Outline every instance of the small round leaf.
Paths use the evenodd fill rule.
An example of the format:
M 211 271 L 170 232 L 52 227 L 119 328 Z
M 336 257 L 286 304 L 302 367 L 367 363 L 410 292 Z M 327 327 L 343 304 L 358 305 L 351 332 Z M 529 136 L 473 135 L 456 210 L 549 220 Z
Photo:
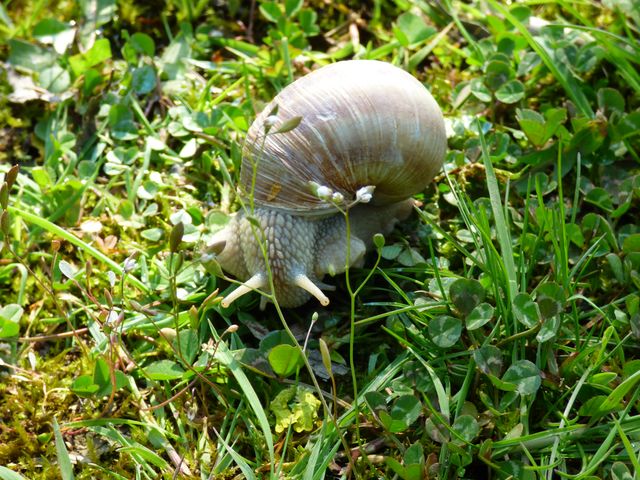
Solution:
M 458 279 L 451 284 L 449 292 L 451 300 L 455 306 L 463 315 L 467 315 L 478 305 L 485 299 L 485 291 L 483 286 L 477 280 L 471 279 Z
M 495 93 L 497 99 L 501 102 L 507 104 L 511 104 L 515 103 L 524 98 L 525 94 L 525 90 L 524 86 L 520 81 L 516 80 L 511 80 L 499 87 Z
M 513 302 L 513 311 L 517 320 L 528 328 L 532 328 L 537 325 L 540 320 L 540 313 L 537 304 L 531 300 L 530 295 L 526 293 L 520 293 L 515 298 Z
M 494 346 L 490 345 L 486 345 L 478 349 L 474 350 L 473 354 L 474 360 L 481 371 L 486 374 L 497 376 L 501 373 L 503 364 L 501 350 Z
M 268 355 L 269 362 L 273 370 L 278 376 L 287 377 L 295 373 L 303 364 L 303 359 L 299 349 L 293 346 L 285 344 L 280 344 L 271 349 Z
M 452 426 L 453 430 L 459 434 L 464 440 L 468 442 L 472 442 L 477 436 L 479 434 L 480 428 L 476 419 L 469 415 L 459 415 L 455 420 Z
M 495 310 L 494 307 L 487 303 L 481 303 L 472 310 L 465 320 L 467 330 L 475 330 L 481 327 L 487 323 L 492 319 Z
M 434 319 L 429 323 L 428 330 L 432 340 L 436 345 L 442 348 L 448 348 L 454 345 L 460 337 L 462 330 L 462 323 L 459 319 L 449 316 L 441 316 Z
M 508 368 L 503 377 L 502 380 L 516 385 L 516 391 L 522 395 L 531 395 L 535 394 L 541 385 L 541 377 L 540 372 L 537 366 L 528 360 L 519 360 Z

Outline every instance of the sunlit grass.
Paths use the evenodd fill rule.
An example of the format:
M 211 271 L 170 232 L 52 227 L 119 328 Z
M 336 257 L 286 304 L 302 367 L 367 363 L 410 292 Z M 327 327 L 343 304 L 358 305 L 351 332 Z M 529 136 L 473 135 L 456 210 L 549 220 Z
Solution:
M 338 2 L 256 2 L 255 10 L 232 2 L 217 10 L 203 2 L 172 2 L 161 12 L 105 1 L 103 10 L 45 1 L 0 6 L 0 30 L 11 40 L 0 49 L 5 68 L 0 79 L 0 478 L 305 478 L 545 478 L 633 478 L 640 469 L 640 273 L 640 137 L 639 14 L 630 3 L 563 2 L 503 3 L 375 2 L 360 11 Z M 349 58 L 383 59 L 405 68 L 426 84 L 447 115 L 450 148 L 437 181 L 419 196 L 415 214 L 377 245 L 364 267 L 330 279 L 337 288 L 327 309 L 311 303 L 297 309 L 259 308 L 260 294 L 247 294 L 225 309 L 219 301 L 233 287 L 212 264 L 206 271 L 207 243 L 243 202 L 236 194 L 244 135 L 260 108 L 288 83 L 320 65 Z M 276 400 L 281 393 L 294 392 L 284 407 Z

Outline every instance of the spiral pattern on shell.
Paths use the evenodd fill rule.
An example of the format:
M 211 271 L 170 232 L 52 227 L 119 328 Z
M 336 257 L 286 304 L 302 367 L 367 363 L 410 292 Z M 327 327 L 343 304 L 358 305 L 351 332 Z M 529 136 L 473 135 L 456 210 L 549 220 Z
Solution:
M 340 62 L 323 67 L 299 79 L 282 90 L 255 120 L 248 132 L 243 153 L 241 180 L 247 196 L 253 194 L 256 204 L 284 210 L 292 214 L 305 215 L 335 213 L 335 208 L 314 195 L 309 186 L 309 181 L 325 186 L 349 199 L 353 199 L 357 190 L 365 185 L 374 185 L 376 189 L 373 198 L 375 204 L 386 204 L 403 200 L 420 191 L 428 184 L 439 169 L 446 149 L 446 138 L 444 124 L 439 107 L 427 89 L 410 74 L 388 63 L 369 60 L 354 60 Z M 299 116 L 302 120 L 297 127 L 285 133 L 274 133 L 282 123 Z M 277 122 L 267 130 L 265 122 L 277 104 Z

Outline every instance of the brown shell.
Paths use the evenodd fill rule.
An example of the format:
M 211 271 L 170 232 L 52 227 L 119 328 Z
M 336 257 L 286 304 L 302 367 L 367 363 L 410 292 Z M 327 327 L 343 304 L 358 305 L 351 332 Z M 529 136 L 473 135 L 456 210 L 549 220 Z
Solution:
M 369 60 L 355 60 L 340 62 L 323 67 L 299 79 L 282 90 L 255 120 L 248 132 L 244 149 L 241 177 L 245 193 L 250 195 L 255 164 L 257 169 L 253 193 L 256 204 L 287 210 L 294 214 L 309 215 L 335 212 L 335 208 L 312 194 L 308 182 L 314 182 L 341 193 L 348 200 L 353 199 L 357 190 L 363 186 L 376 185 L 373 203 L 382 204 L 403 200 L 420 191 L 430 182 L 441 166 L 446 151 L 446 134 L 441 110 L 427 89 L 415 78 L 399 68 L 387 63 Z M 297 116 L 303 117 L 300 124 L 288 133 L 274 133 L 285 122 Z M 265 120 L 277 105 L 277 121 L 265 138 Z

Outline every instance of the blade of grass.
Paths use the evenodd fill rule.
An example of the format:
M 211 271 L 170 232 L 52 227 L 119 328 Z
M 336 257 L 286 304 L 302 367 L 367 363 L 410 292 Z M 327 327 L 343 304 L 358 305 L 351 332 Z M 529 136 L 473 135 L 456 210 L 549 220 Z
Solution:
M 5 480 L 27 480 L 26 478 L 19 474 L 10 470 L 6 467 L 0 466 L 0 479 Z
M 73 467 L 60 430 L 57 420 L 54 415 L 53 422 L 53 426 L 55 441 L 56 452 L 62 480 L 74 480 Z
M 254 473 L 252 468 L 247 462 L 245 458 L 235 451 L 232 446 L 227 443 L 224 438 L 220 435 L 213 425 L 212 427 L 219 441 L 223 445 L 225 449 L 237 464 L 246 479 L 252 480 L 257 478 Z
M 273 474 L 273 467 L 275 463 L 275 458 L 273 440 L 269 423 L 264 409 L 258 397 L 249 380 L 242 369 L 240 364 L 233 356 L 224 342 L 220 341 L 215 356 L 222 364 L 229 368 L 238 383 L 254 413 L 257 419 L 264 436 L 264 441 L 266 442 L 271 462 L 270 463 L 271 474 Z
M 516 272 L 510 231 L 507 227 L 507 222 L 505 212 L 501 200 L 500 192 L 497 180 L 491 159 L 489 155 L 485 138 L 479 121 L 476 122 L 477 129 L 481 144 L 483 162 L 485 166 L 487 186 L 489 192 L 491 205 L 495 223 L 497 236 L 500 247 L 508 285 L 507 291 L 508 297 L 507 301 L 510 304 L 517 294 L 519 290 Z
M 633 469 L 638 475 L 640 472 L 640 460 L 638 457 L 638 453 L 636 452 L 627 435 L 617 419 L 614 422 L 619 435 L 631 462 L 634 468 Z

